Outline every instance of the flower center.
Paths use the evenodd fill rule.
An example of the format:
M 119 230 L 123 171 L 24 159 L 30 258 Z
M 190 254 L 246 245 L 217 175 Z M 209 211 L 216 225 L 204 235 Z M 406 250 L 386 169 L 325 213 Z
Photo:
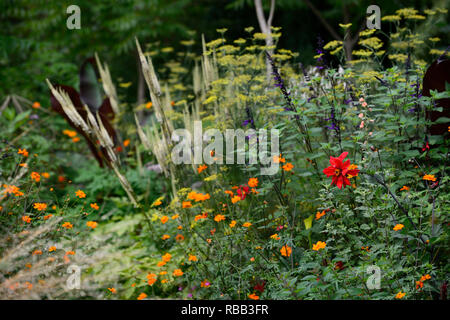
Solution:
M 335 175 L 338 176 L 340 175 L 341 171 L 340 169 L 335 169 Z

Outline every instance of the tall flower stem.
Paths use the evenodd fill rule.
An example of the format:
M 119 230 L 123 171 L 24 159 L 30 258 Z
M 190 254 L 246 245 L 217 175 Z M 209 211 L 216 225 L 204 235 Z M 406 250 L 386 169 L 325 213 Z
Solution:
M 268 60 L 269 60 L 272 67 L 272 74 L 276 83 L 275 86 L 279 88 L 282 93 L 287 105 L 286 110 L 288 111 L 292 111 L 296 113 L 294 117 L 296 123 L 304 139 L 305 144 L 307 152 L 312 153 L 313 151 L 310 138 L 307 129 L 305 125 L 300 122 L 296 106 L 293 103 L 289 93 L 286 88 L 283 80 L 278 70 L 278 68 L 269 53 L 266 51 L 266 55 Z M 320 174 L 316 160 L 312 160 L 317 175 L 320 177 Z
M 417 226 L 409 215 L 407 210 L 403 206 L 392 192 L 385 182 L 386 181 L 381 180 L 377 175 L 368 173 L 366 172 L 361 172 L 361 173 L 372 176 L 379 184 L 383 186 L 396 203 L 397 205 L 407 218 L 412 226 L 418 231 L 419 231 L 418 227 Z M 424 245 L 426 245 L 426 241 L 424 239 L 422 235 L 420 235 L 420 239 Z

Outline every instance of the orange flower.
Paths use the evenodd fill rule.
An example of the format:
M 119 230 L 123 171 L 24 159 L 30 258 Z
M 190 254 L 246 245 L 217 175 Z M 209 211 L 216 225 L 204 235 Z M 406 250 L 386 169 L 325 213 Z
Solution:
M 39 173 L 35 172 L 32 172 L 31 175 L 31 179 L 36 180 L 34 181 L 38 182 L 40 181 L 40 177 Z
M 423 180 L 431 181 L 435 182 L 436 180 L 435 176 L 433 175 L 427 175 L 429 174 L 423 176 Z
M 41 173 L 41 176 L 46 179 L 47 179 L 51 176 L 50 175 L 48 172 L 45 172 Z
M 149 273 L 150 274 L 147 274 L 148 283 L 151 287 L 157 280 L 156 278 L 157 276 L 157 275 L 153 273 Z
M 28 164 L 26 163 L 20 163 L 19 166 L 27 168 L 28 166 Z
M 77 197 L 81 198 L 79 199 L 84 198 L 86 197 L 86 194 L 81 190 L 77 190 L 75 193 Z
M 192 207 L 192 205 L 190 201 L 185 201 L 183 202 L 182 203 L 182 208 L 188 208 Z
M 34 209 L 38 210 L 39 211 L 43 211 L 47 208 L 47 204 L 45 203 L 34 203 Z
M 73 139 L 72 137 L 72 142 L 76 143 L 80 141 L 80 138 L 78 137 L 74 137 Z
M 422 287 L 424 286 L 423 282 L 419 281 L 416 281 L 416 289 L 424 288 Z
M 167 271 L 162 271 L 158 274 L 161 275 L 166 275 L 167 273 Z
M 420 280 L 421 282 L 425 282 L 427 280 L 431 279 L 431 277 L 428 273 L 427 275 L 422 276 Z
M 232 228 L 236 225 L 236 221 L 234 220 L 233 219 L 229 225 L 231 229 Z
M 210 199 L 210 195 L 208 193 L 206 194 L 198 193 L 195 191 L 193 191 L 188 194 L 188 198 L 191 200 L 195 200 L 196 202 L 203 201 L 209 199 Z
M 165 262 L 169 262 L 170 261 L 172 256 L 171 255 L 170 253 L 166 253 L 166 254 L 162 256 L 162 260 Z
M 282 169 L 285 171 L 290 171 L 295 167 L 290 163 L 286 163 L 286 164 L 282 166 Z
M 229 197 L 233 197 L 234 193 L 233 192 L 229 190 L 226 190 L 223 192 L 227 194 L 231 196 Z
M 137 300 L 142 300 L 146 298 L 148 296 L 144 293 L 141 293 L 137 298 Z
M 98 223 L 93 221 L 88 221 L 86 224 L 86 226 L 91 228 L 94 229 L 97 227 Z
M 169 217 L 164 215 L 164 216 L 160 218 L 162 219 L 160 219 L 162 224 L 165 224 L 169 219 Z
M 279 238 L 278 234 L 274 234 L 270 236 L 270 238 L 276 240 L 280 240 L 280 236 Z
M 65 181 L 65 177 L 63 176 L 58 176 L 58 181 L 61 183 Z
M 292 252 L 292 248 L 286 245 L 284 246 L 280 249 L 280 251 L 282 256 L 290 257 L 288 256 L 290 256 Z
M 225 216 L 220 214 L 219 214 L 214 217 L 214 221 L 219 222 L 225 220 Z
M 248 297 L 253 300 L 259 300 L 259 296 L 258 296 L 254 293 L 250 294 L 249 293 Z
M 407 293 L 404 293 L 400 291 L 396 294 L 395 298 L 398 299 L 402 299 L 405 295 Z
M 350 179 L 354 177 L 358 176 L 358 174 L 359 170 L 356 170 L 358 168 L 358 166 L 354 164 L 350 164 L 348 168 L 349 171 L 355 170 L 355 174 L 354 175 L 348 174 L 347 173 L 347 178 Z
M 157 264 L 158 267 L 161 267 L 165 265 L 167 263 L 164 261 L 159 261 Z
M 39 109 L 41 106 L 39 102 L 35 102 L 32 104 L 32 108 L 37 109 Z
M 163 279 L 162 278 L 161 283 L 163 283 L 163 284 L 168 282 L 168 279 Z
M 42 255 L 42 251 L 40 250 L 36 250 L 31 254 L 34 255 Z
M 207 287 L 209 287 L 211 285 L 209 281 L 206 279 L 202 281 L 201 282 L 201 286 L 202 288 Z
M 49 219 L 54 215 L 51 214 L 47 214 L 49 215 L 45 215 L 44 218 L 43 216 L 44 220 L 48 220 Z
M 198 261 L 197 257 L 194 255 L 189 255 L 188 261 L 195 261 L 193 262 Z
M 72 130 L 66 130 L 68 129 L 64 130 L 63 129 L 63 134 L 68 136 L 68 137 L 72 138 L 76 136 L 77 136 L 77 132 Z
M 62 227 L 69 229 L 73 228 L 73 226 L 70 222 L 66 222 L 62 224 Z
M 148 109 L 150 109 L 152 106 L 152 102 L 147 102 L 149 103 L 146 103 L 145 107 Z
M 321 241 L 319 241 L 315 244 L 313 244 L 313 250 L 318 251 L 321 249 L 324 249 L 326 247 L 326 243 Z
M 258 186 L 258 179 L 256 178 L 250 178 L 248 182 L 248 186 L 254 188 Z
M 199 174 L 203 171 L 207 169 L 209 167 L 206 165 L 202 165 L 198 167 L 197 170 Z
M 130 144 L 130 140 L 128 139 L 126 139 L 126 141 L 125 139 L 123 143 L 124 147 L 126 147 Z
M 285 163 L 285 159 L 284 157 L 283 159 L 281 154 L 278 156 L 274 156 L 273 158 L 273 162 L 276 163 Z
M 170 238 L 170 236 L 166 234 L 165 233 L 162 237 L 162 240 L 166 240 Z
M 55 246 L 51 246 L 48 251 L 51 252 L 56 251 L 56 247 Z
M 113 294 L 117 293 L 116 292 L 116 289 L 114 288 L 106 288 Z
M 21 189 L 13 185 L 8 185 L 4 184 L 3 187 L 5 188 L 4 192 L 7 194 L 14 194 L 14 196 L 22 196 L 25 194 L 19 190 Z
M 410 187 L 406 186 L 404 186 L 399 190 L 402 191 L 406 191 L 410 190 Z
M 29 153 L 28 152 L 25 148 L 23 149 L 21 149 L 19 148 L 17 153 L 23 155 L 24 157 L 28 157 Z
M 188 195 L 188 199 L 192 200 L 196 200 L 197 198 L 197 192 L 195 191 L 191 191 Z
M 197 221 L 201 219 L 204 219 L 208 216 L 204 214 L 200 214 L 202 215 L 196 215 L 194 218 L 195 221 Z
M 394 231 L 398 231 L 402 229 L 404 226 L 403 224 L 399 224 L 395 225 L 393 229 Z
M 233 196 L 231 200 L 233 204 L 234 204 L 241 200 L 241 197 L 237 195 L 235 196 Z
M 249 222 L 245 222 L 243 225 L 243 227 L 249 228 L 252 224 Z
M 182 270 L 180 269 L 175 269 L 173 272 L 173 276 L 182 276 L 183 274 Z
M 161 205 L 162 203 L 161 199 L 158 199 L 154 201 L 151 206 L 154 207 Z
M 183 229 L 182 228 L 182 226 L 180 225 L 176 228 L 179 230 Z
M 91 203 L 90 206 L 92 208 L 95 210 L 99 210 L 99 205 L 98 207 L 97 203 Z
M 75 255 L 75 252 L 73 251 L 67 251 L 64 256 L 65 257 L 63 257 L 66 264 L 70 262 L 70 259 L 67 257 L 70 255 Z
M 176 214 L 172 216 L 171 219 L 174 220 L 178 218 L 179 218 L 179 214 Z
M 175 237 L 176 241 L 183 241 L 184 240 L 184 236 L 180 234 L 177 234 L 176 239 Z
M 316 218 L 314 219 L 318 220 L 323 216 L 325 215 L 325 211 L 321 211 L 323 212 L 317 212 L 316 214 Z
M 27 223 L 31 223 L 31 218 L 28 216 L 22 216 L 22 221 L 26 222 Z

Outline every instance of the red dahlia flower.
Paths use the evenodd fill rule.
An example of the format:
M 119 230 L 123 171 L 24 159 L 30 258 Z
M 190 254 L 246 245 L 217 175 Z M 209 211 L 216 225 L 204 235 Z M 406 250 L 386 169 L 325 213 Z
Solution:
M 357 176 L 359 170 L 355 169 L 349 168 L 351 165 L 349 160 L 342 162 L 348 154 L 348 152 L 343 152 L 338 158 L 330 157 L 330 164 L 332 165 L 324 169 L 323 172 L 328 177 L 332 177 L 332 184 L 335 184 L 340 190 L 344 186 L 351 185 L 350 181 L 348 176 Z

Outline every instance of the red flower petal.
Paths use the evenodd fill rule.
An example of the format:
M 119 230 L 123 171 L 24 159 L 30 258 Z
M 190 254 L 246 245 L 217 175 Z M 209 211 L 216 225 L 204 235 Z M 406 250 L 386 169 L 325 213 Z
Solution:
M 341 189 L 343 184 L 343 178 L 342 176 L 338 176 L 337 178 L 336 185 L 339 189 Z
M 330 164 L 335 167 L 337 168 L 341 168 L 342 164 L 342 161 L 338 158 L 330 157 Z
M 323 170 L 323 173 L 329 177 L 334 175 L 335 173 L 335 167 L 331 166 L 328 167 Z
M 342 161 L 343 161 L 348 154 L 348 152 L 343 152 L 338 158 Z

